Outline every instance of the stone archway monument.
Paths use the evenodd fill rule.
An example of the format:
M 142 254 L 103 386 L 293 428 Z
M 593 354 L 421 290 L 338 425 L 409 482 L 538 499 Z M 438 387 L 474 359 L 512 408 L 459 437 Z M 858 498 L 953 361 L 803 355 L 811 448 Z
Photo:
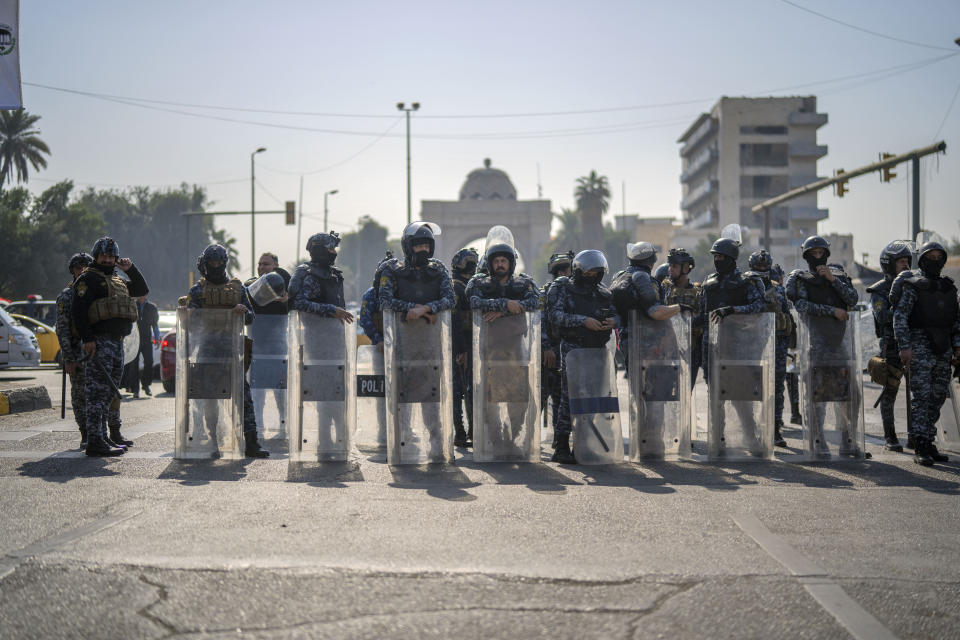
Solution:
M 549 200 L 517 200 L 516 189 L 506 173 L 491 167 L 490 159 L 484 159 L 484 167 L 471 171 L 460 190 L 459 201 L 423 200 L 419 219 L 437 223 L 443 231 L 438 238 L 434 256 L 448 265 L 453 254 L 468 243 L 478 238 L 484 238 L 493 225 L 503 225 L 509 228 L 516 240 L 516 247 L 528 267 L 534 263 L 542 248 L 549 239 L 552 219 L 551 204 Z M 530 274 L 535 280 L 544 274 Z M 477 251 L 483 251 L 483 246 L 476 246 Z

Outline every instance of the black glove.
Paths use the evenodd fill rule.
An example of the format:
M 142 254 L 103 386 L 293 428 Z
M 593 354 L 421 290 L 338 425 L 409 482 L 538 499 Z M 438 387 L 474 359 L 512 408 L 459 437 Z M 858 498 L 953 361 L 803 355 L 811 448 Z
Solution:
M 715 310 L 711 313 L 711 317 L 715 323 L 718 323 L 724 318 L 735 313 L 736 313 L 734 307 L 730 306 L 724 306 L 726 307 L 721 307 Z

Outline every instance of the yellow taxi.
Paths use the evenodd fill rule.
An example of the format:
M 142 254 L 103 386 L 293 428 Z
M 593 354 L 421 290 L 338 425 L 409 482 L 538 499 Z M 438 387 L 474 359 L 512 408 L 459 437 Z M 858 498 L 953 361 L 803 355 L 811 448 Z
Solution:
M 41 362 L 59 362 L 60 345 L 54 328 L 38 320 L 26 315 L 11 313 L 10 316 L 19 321 L 21 325 L 29 329 L 35 335 L 41 351 Z

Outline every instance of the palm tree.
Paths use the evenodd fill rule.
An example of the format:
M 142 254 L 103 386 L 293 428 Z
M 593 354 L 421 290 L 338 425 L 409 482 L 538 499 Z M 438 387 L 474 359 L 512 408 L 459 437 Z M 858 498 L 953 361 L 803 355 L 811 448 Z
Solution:
M 43 154 L 51 154 L 47 144 L 39 137 L 40 131 L 33 128 L 40 116 L 30 114 L 24 110 L 2 110 L 0 114 L 0 162 L 0 189 L 7 182 L 12 181 L 14 168 L 18 182 L 26 182 L 28 178 L 28 163 L 35 171 L 48 166 Z
M 602 248 L 604 239 L 602 217 L 609 207 L 610 192 L 607 178 L 597 174 L 596 170 L 591 170 L 590 174 L 577 179 L 577 186 L 574 193 L 578 210 L 582 220 L 582 232 L 584 248 Z

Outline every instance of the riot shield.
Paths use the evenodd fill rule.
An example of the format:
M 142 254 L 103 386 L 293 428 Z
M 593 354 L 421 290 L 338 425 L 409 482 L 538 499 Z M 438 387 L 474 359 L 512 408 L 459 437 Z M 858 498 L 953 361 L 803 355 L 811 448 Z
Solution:
M 243 316 L 234 313 L 232 309 L 195 309 L 180 307 L 177 312 L 176 411 L 175 457 L 179 459 L 198 458 L 242 458 L 243 406 Z
M 804 457 L 809 460 L 822 460 L 836 456 L 862 458 L 865 453 L 862 379 L 860 362 L 859 323 L 855 314 L 851 314 L 848 320 L 842 321 L 830 316 L 814 316 L 803 314 L 798 325 L 798 352 L 800 370 L 799 379 L 803 415 Z
M 385 447 L 387 442 L 386 431 L 386 403 L 384 365 L 384 355 L 377 345 L 362 345 L 357 348 L 356 386 L 356 407 L 357 425 L 354 442 L 358 448 L 376 448 Z
M 613 349 L 615 341 L 611 339 L 607 346 L 600 348 L 579 348 L 569 351 L 564 358 L 564 363 L 573 433 L 573 450 L 578 463 L 586 465 L 618 464 L 623 462 L 623 444 L 619 410 L 619 403 Z
M 249 371 L 249 383 L 258 427 L 261 437 L 268 440 L 286 438 L 286 396 L 288 359 L 287 338 L 288 315 L 259 314 L 247 329 L 248 336 L 252 339 L 252 356 Z
M 728 316 L 718 324 L 711 324 L 709 331 L 708 424 L 707 448 L 709 460 L 769 459 L 773 457 L 775 347 L 775 321 L 773 313 L 739 314 Z
M 941 448 L 949 452 L 960 454 L 960 382 L 955 376 L 948 379 L 949 391 L 945 402 L 941 409 L 940 418 L 936 426 L 939 428 L 939 441 Z M 953 371 L 951 367 L 951 376 Z
M 287 398 L 290 460 L 295 461 L 346 461 L 349 456 L 355 423 L 356 398 L 355 387 L 356 329 L 352 324 L 306 312 L 292 311 L 289 316 L 288 341 L 289 354 L 287 376 L 288 383 Z
M 387 460 L 390 465 L 440 463 L 453 461 L 453 430 L 451 313 L 448 309 L 440 313 L 435 324 L 430 324 L 424 319 L 407 322 L 402 321 L 400 312 L 383 311 L 384 329 L 387 413 Z
M 689 314 L 683 313 L 663 321 L 654 320 L 635 310 L 630 312 L 629 337 L 630 436 L 629 458 L 632 462 L 647 459 L 673 459 L 690 457 L 691 452 L 691 388 L 690 379 L 691 319 Z
M 140 342 L 138 324 L 135 322 L 131 322 L 131 331 L 123 340 L 123 358 L 124 366 L 134 361 L 139 355 Z
M 475 461 L 518 461 L 537 462 L 540 456 L 540 320 L 539 311 L 501 317 L 492 322 L 484 322 L 482 311 L 474 310 L 473 375 L 475 386 L 473 397 L 474 434 L 473 441 L 473 457 Z

